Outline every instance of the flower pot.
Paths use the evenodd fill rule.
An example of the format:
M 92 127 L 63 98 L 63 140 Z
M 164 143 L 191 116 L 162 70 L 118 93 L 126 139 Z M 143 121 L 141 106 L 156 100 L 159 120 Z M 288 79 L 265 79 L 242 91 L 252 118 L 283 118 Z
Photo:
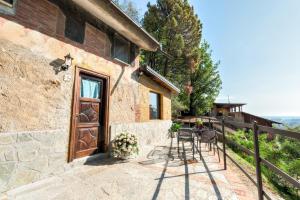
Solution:
M 205 127 L 202 125 L 197 125 L 196 127 L 199 129 L 203 129 Z

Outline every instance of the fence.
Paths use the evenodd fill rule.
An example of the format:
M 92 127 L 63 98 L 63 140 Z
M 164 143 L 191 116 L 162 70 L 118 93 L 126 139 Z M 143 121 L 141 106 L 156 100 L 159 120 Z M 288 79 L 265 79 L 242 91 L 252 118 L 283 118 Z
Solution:
M 295 139 L 300 140 L 300 133 L 296 132 L 279 129 L 258 125 L 255 121 L 254 124 L 231 121 L 222 119 L 221 121 L 217 120 L 210 120 L 210 126 L 221 125 L 219 135 L 222 136 L 223 148 L 217 147 L 223 152 L 224 158 L 224 169 L 227 169 L 226 158 L 227 156 L 239 169 L 243 171 L 248 178 L 257 186 L 258 192 L 258 196 L 259 200 L 262 200 L 264 196 L 268 199 L 271 199 L 269 195 L 264 191 L 263 186 L 262 180 L 261 165 L 264 165 L 278 175 L 295 187 L 295 188 L 300 189 L 300 182 L 283 171 L 268 161 L 264 159 L 260 156 L 259 144 L 258 135 L 262 132 L 271 134 L 278 135 Z M 226 152 L 225 144 L 229 143 L 234 144 L 238 149 L 250 156 L 253 156 L 255 160 L 256 170 L 256 181 L 252 179 L 252 178 L 246 171 L 243 167 L 239 165 L 237 161 L 236 161 L 229 155 Z M 254 134 L 253 140 L 254 144 L 254 152 L 235 142 L 227 138 L 225 128 L 226 126 L 235 127 L 239 129 L 252 129 Z

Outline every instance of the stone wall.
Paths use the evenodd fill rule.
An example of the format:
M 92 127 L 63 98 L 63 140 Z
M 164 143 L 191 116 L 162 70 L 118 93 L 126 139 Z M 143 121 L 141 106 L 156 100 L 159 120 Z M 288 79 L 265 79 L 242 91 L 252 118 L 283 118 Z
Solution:
M 139 156 L 143 156 L 147 155 L 154 146 L 157 145 L 165 144 L 165 141 L 169 138 L 168 131 L 171 125 L 171 120 L 152 120 L 154 121 L 135 123 L 115 123 L 111 124 L 111 141 L 120 133 L 125 131 L 136 135 L 138 139 L 139 148 L 140 152 L 139 151 Z
M 14 132 L 0 133 L 0 193 L 5 191 L 55 175 L 59 174 L 73 167 L 74 163 L 67 163 L 68 145 L 69 135 L 65 133 L 69 130 L 61 129 L 56 130 L 40 131 Z M 155 145 L 165 144 L 165 142 L 168 138 L 168 131 L 171 125 L 171 120 L 159 120 L 155 121 L 136 123 L 115 123 L 111 124 L 111 141 L 114 139 L 116 135 L 124 131 L 126 131 L 134 134 L 138 137 L 139 149 L 139 156 L 146 156 Z
M 0 193 L 9 189 L 24 185 L 56 174 L 64 172 L 67 168 L 67 164 L 66 160 L 67 156 L 67 150 L 69 138 L 66 134 L 67 130 L 59 129 L 60 130 L 38 131 L 34 131 L 11 133 L 0 133 Z
M 164 94 L 163 105 L 163 119 L 170 120 L 170 92 L 149 79 L 142 78 L 140 83 L 135 73 L 139 65 L 139 58 L 136 57 L 134 66 L 126 66 L 113 60 L 110 55 L 111 43 L 107 35 L 90 24 L 86 24 L 85 35 L 85 40 L 83 44 L 76 43 L 64 37 L 64 23 L 65 17 L 58 7 L 46 0 L 17 0 L 16 15 L 6 15 L 0 14 L 0 192 L 39 180 L 64 171 L 70 166 L 67 162 L 68 144 L 70 132 L 70 124 L 72 108 L 72 101 L 74 86 L 74 74 L 76 65 L 80 67 L 110 76 L 110 99 L 109 122 L 112 132 L 111 138 L 114 138 L 115 134 L 122 130 L 127 130 L 137 134 L 140 139 L 141 149 L 145 146 L 157 143 L 165 139 L 171 121 L 155 121 L 140 123 L 134 122 L 148 121 L 149 113 L 149 91 L 153 90 Z M 63 59 L 69 52 L 74 59 L 72 67 L 67 71 L 56 72 L 57 60 Z
M 39 130 L 64 129 L 69 127 L 71 111 L 72 91 L 74 75 L 73 68 L 65 73 L 60 73 L 56 75 L 50 64 L 51 60 L 33 52 L 28 49 L 8 41 L 0 39 L 0 109 L 0 132 L 26 131 Z M 67 75 L 71 79 L 65 79 Z

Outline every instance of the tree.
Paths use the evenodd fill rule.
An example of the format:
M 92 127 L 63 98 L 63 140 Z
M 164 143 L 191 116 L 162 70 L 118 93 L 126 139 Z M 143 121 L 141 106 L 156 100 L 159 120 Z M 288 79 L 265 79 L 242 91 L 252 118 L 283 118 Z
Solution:
M 189 4 L 187 0 L 157 0 L 156 4 L 152 5 L 148 2 L 148 11 L 144 14 L 143 24 L 144 28 L 158 40 L 162 45 L 162 50 L 170 56 L 167 56 L 159 52 L 144 52 L 144 61 L 153 68 L 159 72 L 164 76 L 178 83 L 178 85 L 183 85 L 187 80 L 192 67 L 191 63 L 197 63 L 199 57 L 197 54 L 197 50 L 199 46 L 201 38 L 201 32 L 202 26 L 197 16 L 194 12 L 194 9 Z
M 211 51 L 208 42 L 204 41 L 199 49 L 200 61 L 194 72 L 191 76 L 191 83 L 193 90 L 190 96 L 189 100 L 189 106 L 191 114 L 201 114 L 209 112 L 214 102 L 220 91 L 222 82 L 219 74 L 218 69 L 219 62 L 215 63 L 212 59 L 211 55 Z
M 131 0 L 123 0 L 121 4 L 119 0 L 114 0 L 115 3 L 130 17 L 136 22 L 140 24 L 141 20 L 140 15 L 138 10 L 134 4 Z
M 203 42 L 201 48 L 200 45 L 202 29 L 202 25 L 192 6 L 189 5 L 188 0 L 157 0 L 156 4 L 152 5 L 148 3 L 148 11 L 144 14 L 143 24 L 144 28 L 158 40 L 162 45 L 162 49 L 164 53 L 159 52 L 143 52 L 142 60 L 144 62 L 180 87 L 181 91 L 178 97 L 172 101 L 172 109 L 175 109 L 175 113 L 187 107 L 191 115 L 199 114 L 209 110 L 218 94 L 221 87 L 221 80 L 217 70 L 218 64 L 213 62 L 207 42 Z

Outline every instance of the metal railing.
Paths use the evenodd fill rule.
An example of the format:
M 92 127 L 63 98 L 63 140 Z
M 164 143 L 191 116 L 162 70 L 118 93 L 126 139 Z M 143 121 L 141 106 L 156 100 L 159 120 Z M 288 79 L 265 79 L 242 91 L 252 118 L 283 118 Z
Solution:
M 300 189 L 300 182 L 283 171 L 268 161 L 264 159 L 260 156 L 259 141 L 258 137 L 259 133 L 267 133 L 295 139 L 300 140 L 300 133 L 291 131 L 273 128 L 259 125 L 255 121 L 253 124 L 226 120 L 222 119 L 223 120 L 214 120 L 210 121 L 210 126 L 214 126 L 215 123 L 221 125 L 221 129 L 218 134 L 222 137 L 222 142 L 223 146 L 222 148 L 218 147 L 223 153 L 224 157 L 223 156 L 224 164 L 224 169 L 227 169 L 226 157 L 228 157 L 239 169 L 243 171 L 250 180 L 257 186 L 258 192 L 258 199 L 262 200 L 264 196 L 268 199 L 271 199 L 269 195 L 265 192 L 263 188 L 261 166 L 262 164 L 289 183 L 295 188 Z M 252 178 L 246 171 L 243 167 L 239 165 L 237 161 L 234 160 L 231 156 L 226 153 L 226 144 L 232 144 L 236 146 L 239 150 L 250 156 L 254 156 L 256 171 L 256 181 L 252 179 Z M 254 151 L 252 151 L 226 137 L 226 133 L 225 128 L 226 126 L 235 127 L 238 129 L 252 129 L 253 133 Z

